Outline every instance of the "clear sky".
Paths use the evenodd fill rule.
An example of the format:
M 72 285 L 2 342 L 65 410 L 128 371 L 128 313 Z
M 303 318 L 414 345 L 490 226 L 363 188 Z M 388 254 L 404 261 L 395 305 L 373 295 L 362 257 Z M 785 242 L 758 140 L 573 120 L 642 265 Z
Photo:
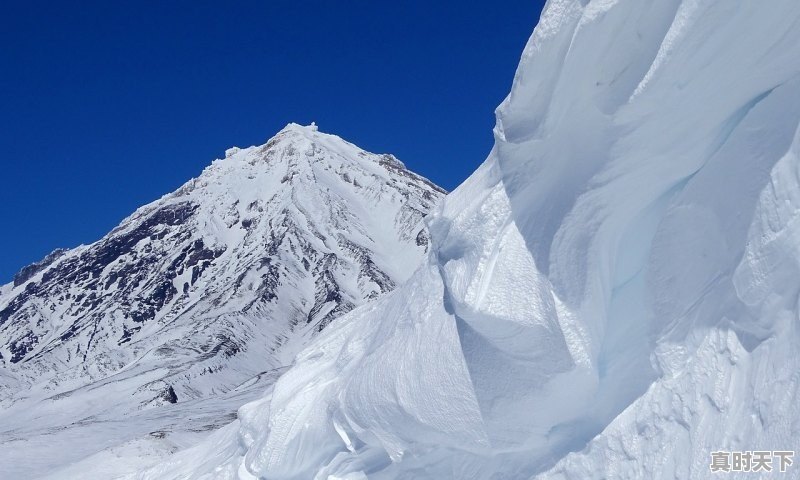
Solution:
M 411 169 L 452 190 L 482 162 L 492 146 L 493 111 L 509 90 L 519 56 L 539 17 L 544 0 L 501 0 L 493 2 L 363 0 L 282 2 L 268 0 L 247 2 L 169 1 L 95 1 L 67 2 L 9 0 L 0 5 L 0 281 L 7 282 L 19 268 L 43 257 L 56 247 L 72 247 L 97 240 L 136 208 L 182 185 L 231 146 L 260 145 L 290 121 L 306 124 L 316 120 L 322 131 L 338 135 L 370 151 L 395 154 Z

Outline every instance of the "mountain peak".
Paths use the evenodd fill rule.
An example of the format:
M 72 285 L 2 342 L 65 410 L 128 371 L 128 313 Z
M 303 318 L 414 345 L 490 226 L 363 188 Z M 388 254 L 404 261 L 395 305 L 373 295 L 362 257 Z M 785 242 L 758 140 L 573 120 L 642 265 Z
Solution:
M 324 326 L 339 312 L 392 288 L 396 282 L 409 276 L 416 262 L 393 262 L 392 255 L 399 258 L 428 247 L 421 220 L 433 207 L 444 191 L 423 178 L 406 170 L 393 156 L 369 153 L 336 136 L 318 132 L 316 125 L 304 126 L 291 123 L 262 146 L 228 148 L 224 159 L 217 159 L 198 176 L 171 194 L 142 207 L 102 239 L 91 245 L 55 254 L 23 270 L 0 298 L 0 363 L 12 364 L 35 359 L 49 365 L 45 352 L 58 351 L 58 363 L 84 359 L 102 351 L 97 338 L 68 347 L 81 331 L 93 332 L 100 315 L 116 312 L 103 342 L 117 343 L 137 340 L 136 332 L 144 326 L 177 318 L 198 307 L 199 296 L 223 295 L 205 308 L 209 312 L 227 308 L 242 312 L 272 296 L 242 301 L 247 296 L 241 292 L 235 306 L 229 305 L 230 295 L 221 294 L 243 281 L 241 271 L 260 270 L 266 262 L 274 266 L 281 248 L 290 248 L 292 261 L 308 272 L 322 257 L 366 263 L 361 269 L 366 273 L 346 294 L 339 290 L 341 308 L 305 314 L 308 321 Z M 39 302 L 67 303 L 51 310 L 57 313 L 31 322 L 32 317 L 42 316 L 34 306 Z M 266 289 L 263 278 L 248 288 Z M 76 299 L 69 294 L 71 288 L 85 292 Z M 206 277 L 205 270 L 216 270 L 215 276 Z M 129 268 L 131 262 L 138 263 L 134 271 Z M 192 273 L 184 279 L 180 271 Z M 52 298 L 58 290 L 61 300 Z M 309 309 L 298 304 L 297 311 Z M 384 252 L 374 256 L 366 252 Z
M 57 252 L 23 270 L 0 293 L 0 403 L 25 409 L 45 397 L 79 406 L 91 405 L 96 389 L 120 399 L 103 417 L 111 421 L 137 414 L 150 431 L 183 428 L 200 431 L 225 423 L 245 397 L 256 398 L 312 337 L 344 313 L 384 294 L 408 278 L 425 257 L 429 240 L 423 219 L 434 207 L 444 192 L 424 178 L 405 170 L 393 156 L 369 153 L 336 136 L 318 132 L 315 126 L 288 125 L 264 145 L 232 149 L 179 189 L 137 210 L 103 238 L 88 246 Z M 137 412 L 188 401 L 186 408 L 200 408 L 204 401 L 231 403 L 213 418 L 191 414 L 194 424 L 176 427 Z M 47 421 L 54 426 L 63 420 L 67 433 L 75 418 L 52 418 Z M 66 405 L 59 410 L 82 416 Z M 92 453 L 84 448 L 73 460 Z M 222 392 L 233 392 L 230 397 L 214 397 Z
M 264 195 L 266 190 L 302 189 L 314 191 L 332 187 L 341 192 L 343 188 L 357 190 L 367 185 L 374 189 L 379 185 L 392 188 L 424 184 L 428 189 L 442 195 L 446 192 L 425 178 L 408 170 L 404 164 L 393 155 L 370 153 L 336 135 L 319 132 L 315 124 L 307 126 L 290 123 L 264 144 L 245 148 L 233 147 L 226 150 L 224 159 L 215 160 L 199 177 L 188 182 L 173 195 L 183 196 L 190 192 L 204 191 L 215 197 L 220 190 L 226 190 L 239 200 L 250 202 L 254 201 L 253 195 Z
M 303 125 L 293 122 L 289 122 L 281 131 L 281 132 L 289 130 L 299 131 L 301 132 L 305 131 L 312 132 L 318 132 L 318 127 L 315 121 L 308 125 Z

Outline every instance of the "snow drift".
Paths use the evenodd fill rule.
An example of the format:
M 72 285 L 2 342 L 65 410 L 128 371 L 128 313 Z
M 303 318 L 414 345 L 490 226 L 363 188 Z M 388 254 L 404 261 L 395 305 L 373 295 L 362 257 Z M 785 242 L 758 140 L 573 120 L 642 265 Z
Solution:
M 485 164 L 451 195 L 429 223 L 433 242 L 428 261 L 397 291 L 342 318 L 300 355 L 269 396 L 240 410 L 239 420 L 204 443 L 137 478 L 401 479 L 594 478 L 706 478 L 711 450 L 800 450 L 798 295 L 800 291 L 800 57 L 800 3 L 793 0 L 550 0 L 523 54 L 510 94 L 497 111 L 496 144 Z

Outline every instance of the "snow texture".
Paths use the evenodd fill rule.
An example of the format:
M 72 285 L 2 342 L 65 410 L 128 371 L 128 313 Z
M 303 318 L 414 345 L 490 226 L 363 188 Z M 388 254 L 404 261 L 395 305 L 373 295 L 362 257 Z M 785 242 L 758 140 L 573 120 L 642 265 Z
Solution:
M 262 400 L 241 408 L 237 421 L 198 445 L 132 477 L 139 479 L 496 479 L 691 479 L 708 477 L 711 450 L 800 450 L 800 338 L 798 330 L 800 283 L 800 4 L 794 0 L 550 0 L 523 54 L 510 94 L 497 111 L 496 144 L 485 163 L 443 203 L 429 221 L 432 244 L 427 261 L 401 288 L 346 315 L 316 338 Z M 757 473 L 731 473 L 724 478 L 759 478 Z M 800 478 L 797 466 L 785 478 Z

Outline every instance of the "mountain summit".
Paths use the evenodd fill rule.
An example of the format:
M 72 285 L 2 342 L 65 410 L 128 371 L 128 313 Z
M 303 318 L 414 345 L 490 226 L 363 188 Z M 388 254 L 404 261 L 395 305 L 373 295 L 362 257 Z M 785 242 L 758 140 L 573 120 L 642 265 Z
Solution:
M 289 125 L 263 146 L 233 148 L 183 187 L 137 210 L 99 242 L 69 250 L 57 250 L 42 261 L 23 269 L 0 292 L 0 417 L 2 450 L 13 459 L 27 455 L 17 440 L 60 434 L 47 442 L 54 451 L 80 425 L 92 433 L 95 451 L 78 448 L 55 454 L 42 471 L 66 463 L 127 440 L 156 433 L 159 441 L 169 441 L 171 430 L 200 431 L 227 421 L 249 392 L 261 393 L 310 338 L 344 313 L 393 289 L 411 275 L 428 250 L 428 234 L 422 220 L 442 196 L 443 190 L 407 169 L 394 156 L 371 154 L 335 136 L 319 132 L 315 126 Z M 204 402 L 224 402 L 229 397 L 230 408 L 217 406 L 179 426 L 149 412 L 162 406 L 203 410 Z M 122 436 L 106 426 L 134 414 L 129 431 Z M 48 455 L 40 450 L 29 455 Z

